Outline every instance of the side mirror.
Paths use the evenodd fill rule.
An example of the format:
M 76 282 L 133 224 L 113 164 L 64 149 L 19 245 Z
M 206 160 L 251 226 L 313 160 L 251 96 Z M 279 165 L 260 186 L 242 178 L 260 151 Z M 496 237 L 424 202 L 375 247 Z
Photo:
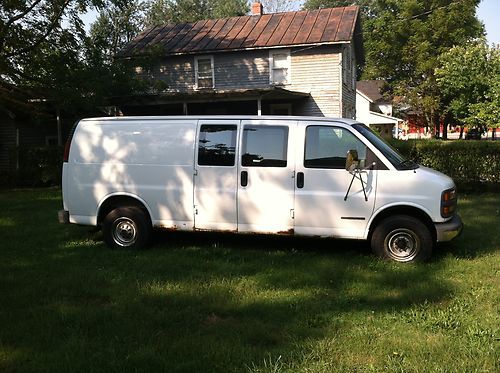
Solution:
M 347 152 L 347 154 L 345 168 L 348 171 L 352 171 L 357 168 L 359 167 L 359 159 L 357 150 L 353 149 L 352 149 Z

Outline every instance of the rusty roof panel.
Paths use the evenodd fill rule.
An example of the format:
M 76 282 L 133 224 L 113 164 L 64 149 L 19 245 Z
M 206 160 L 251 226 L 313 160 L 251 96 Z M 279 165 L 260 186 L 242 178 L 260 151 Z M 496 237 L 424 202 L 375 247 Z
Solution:
M 357 7 L 346 7 L 343 16 L 341 20 L 339 29 L 336 38 L 339 40 L 349 40 L 352 36 L 354 30 L 355 22 L 357 17 L 358 9 Z
M 225 20 L 225 23 L 220 30 L 210 41 L 206 46 L 204 49 L 208 50 L 212 50 L 216 49 L 219 44 L 223 41 L 236 23 L 239 18 L 240 17 L 233 17 Z
M 260 47 L 265 46 L 277 28 L 278 25 L 282 17 L 282 14 L 272 14 L 270 19 L 266 26 L 262 32 L 259 37 L 253 45 L 255 47 Z
M 307 40 L 306 43 L 315 43 L 321 41 L 322 36 L 326 26 L 332 9 L 321 9 L 317 17 L 315 26 L 311 31 Z
M 287 31 L 283 37 L 280 42 L 281 45 L 288 45 L 293 44 L 293 40 L 294 40 L 304 21 L 308 12 L 309 11 L 298 11 L 300 12 L 296 12 L 294 17 Z
M 220 50 L 221 49 L 230 49 L 230 45 L 240 32 L 249 20 L 250 20 L 249 17 L 238 17 L 237 21 L 236 22 L 230 30 L 222 42 L 218 45 L 216 49 Z
M 167 54 L 174 48 L 176 47 L 176 46 L 186 35 L 193 27 L 195 23 L 187 23 L 185 24 L 180 24 L 176 25 L 175 29 L 176 33 L 170 38 L 169 39 L 165 38 L 164 41 L 164 49 Z
M 188 44 L 184 47 L 182 49 L 186 51 L 190 51 L 195 50 L 195 48 L 204 37 L 211 31 L 212 27 L 216 24 L 217 20 L 208 20 L 195 35 Z
M 194 51 L 201 50 L 205 49 L 214 39 L 216 35 L 220 32 L 224 25 L 227 23 L 228 19 L 220 19 L 215 22 L 215 23 L 211 29 L 199 42 L 192 50 Z
M 139 51 L 151 40 L 163 29 L 163 26 L 157 26 L 150 29 L 142 33 L 142 37 L 135 38 L 132 42 L 127 45 L 128 49 L 129 47 L 129 52 L 133 53 L 137 53 Z
M 250 33 L 255 27 L 260 19 L 260 17 L 251 17 L 248 21 L 238 34 L 234 40 L 233 40 L 229 46 L 229 49 L 239 49 L 242 45 Z
M 301 27 L 298 32 L 293 41 L 293 44 L 301 44 L 307 42 L 307 40 L 312 30 L 315 26 L 317 17 L 319 13 L 319 10 L 315 10 L 307 13 L 307 14 Z
M 141 33 L 129 43 L 125 47 L 117 56 L 126 57 L 148 53 L 148 48 L 157 46 L 163 50 L 165 55 L 174 54 L 186 54 L 205 51 L 207 52 L 270 47 L 287 47 L 295 45 L 326 43 L 348 42 L 353 38 L 359 11 L 357 6 L 323 9 L 319 10 L 290 12 L 262 15 L 243 16 L 216 20 L 205 20 L 194 23 L 171 24 L 152 28 Z
M 295 12 L 291 12 L 287 13 L 284 13 L 279 22 L 276 28 L 266 44 L 266 46 L 275 46 L 280 45 L 281 40 L 287 31 L 290 26 L 293 19 L 295 15 Z
M 253 47 L 256 42 L 260 36 L 270 20 L 272 16 L 270 15 L 263 15 L 262 17 L 258 17 L 259 19 L 257 23 L 246 39 L 242 45 L 243 48 L 248 47 Z
M 182 51 L 183 48 L 188 45 L 191 40 L 201 31 L 202 31 L 204 26 L 208 21 L 206 20 L 203 20 L 196 22 L 192 28 L 176 45 L 172 47 L 171 51 L 175 53 Z
M 330 14 L 330 16 L 324 31 L 321 41 L 336 40 L 336 36 L 338 31 L 341 19 L 344 12 L 344 8 L 333 8 Z

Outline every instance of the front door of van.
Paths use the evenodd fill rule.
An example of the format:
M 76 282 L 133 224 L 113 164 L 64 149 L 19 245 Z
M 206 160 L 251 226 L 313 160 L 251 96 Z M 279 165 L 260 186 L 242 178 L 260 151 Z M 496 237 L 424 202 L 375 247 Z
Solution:
M 197 137 L 197 144 L 195 162 L 194 191 L 194 229 L 220 230 L 237 231 L 237 182 L 238 178 L 236 157 L 239 121 L 233 120 L 206 120 L 198 122 Z
M 296 122 L 284 121 L 274 121 L 270 123 L 263 120 L 248 120 L 242 122 L 240 138 L 241 149 L 238 162 L 239 166 L 238 179 L 238 231 L 243 231 L 266 233 L 291 233 L 293 228 L 294 190 L 294 170 L 295 166 L 294 141 Z
M 340 125 L 319 125 L 306 123 L 305 128 L 301 126 L 298 135 L 300 143 L 306 145 L 298 149 L 296 163 L 297 178 L 295 198 L 295 233 L 300 234 L 354 238 L 362 238 L 369 219 L 373 211 L 376 193 L 376 186 L 377 168 L 383 167 L 366 145 L 349 129 Z M 356 150 L 363 166 L 367 167 L 374 162 L 378 164 L 373 167 L 360 171 L 353 180 L 353 174 L 345 170 L 346 158 L 348 150 Z

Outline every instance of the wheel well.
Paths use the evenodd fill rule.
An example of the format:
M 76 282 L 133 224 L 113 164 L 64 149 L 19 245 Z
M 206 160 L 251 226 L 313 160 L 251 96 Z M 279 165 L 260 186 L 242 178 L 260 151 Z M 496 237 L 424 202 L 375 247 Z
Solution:
M 151 222 L 151 218 L 147 209 L 143 203 L 137 199 L 133 197 L 129 196 L 112 196 L 105 200 L 100 206 L 97 218 L 97 224 L 100 225 L 108 214 L 113 210 L 119 207 L 136 207 L 142 209 Z
M 396 206 L 385 209 L 381 212 L 375 217 L 370 226 L 368 237 L 369 241 L 376 226 L 383 220 L 388 217 L 396 215 L 405 215 L 413 217 L 419 220 L 426 225 L 435 241 L 437 236 L 436 230 L 433 222 L 429 216 L 423 211 L 415 207 L 409 206 Z

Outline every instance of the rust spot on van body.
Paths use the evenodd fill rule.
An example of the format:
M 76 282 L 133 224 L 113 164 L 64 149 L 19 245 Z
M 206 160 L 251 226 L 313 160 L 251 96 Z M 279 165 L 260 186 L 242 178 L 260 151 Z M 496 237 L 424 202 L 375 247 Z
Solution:
M 276 233 L 279 235 L 292 235 L 294 234 L 294 230 L 293 228 L 285 231 L 280 231 Z

